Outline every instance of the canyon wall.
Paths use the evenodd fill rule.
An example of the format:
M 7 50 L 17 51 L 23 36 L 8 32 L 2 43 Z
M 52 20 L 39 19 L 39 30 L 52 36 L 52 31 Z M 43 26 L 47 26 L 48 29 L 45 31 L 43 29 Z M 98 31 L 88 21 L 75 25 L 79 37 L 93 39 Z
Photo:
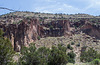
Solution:
M 96 39 L 100 39 L 100 26 L 94 25 L 92 23 L 86 22 L 85 23 L 80 29 L 80 30 L 89 35 L 96 38 Z
M 29 47 L 27 46 L 31 43 L 35 43 L 33 42 L 40 39 L 40 38 L 49 37 L 58 37 L 63 36 L 67 37 L 72 35 L 72 33 L 75 34 L 72 32 L 76 32 L 71 30 L 73 26 L 74 29 L 75 30 L 79 32 L 80 31 L 81 31 L 89 35 L 98 39 L 100 39 L 100 27 L 97 26 L 87 22 L 87 21 L 84 20 L 79 22 L 75 22 L 71 24 L 72 23 L 67 20 L 53 20 L 49 22 L 42 21 L 42 22 L 34 18 L 28 18 L 30 19 L 25 18 L 21 21 L 19 22 L 21 23 L 15 24 L 11 24 L 13 23 L 8 24 L 4 24 L 0 23 L 0 28 L 2 28 L 5 33 L 4 34 L 5 37 L 9 38 L 15 51 L 20 51 L 20 50 L 22 47 L 23 46 Z M 74 28 L 74 27 L 78 27 L 79 28 L 78 30 Z M 7 21 L 10 22 L 12 21 Z
M 12 24 L 6 25 L 4 24 L 0 25 L 0 29 L 1 27 L 5 33 L 4 32 L 4 36 L 5 36 L 11 40 L 12 46 L 13 46 L 15 51 L 20 51 L 21 47 L 24 46 L 28 46 L 29 43 L 34 42 L 34 40 L 37 40 L 38 33 L 37 29 L 38 31 L 39 24 L 37 20 L 38 19 L 32 19 L 31 18 L 30 23 L 26 20 L 24 20 L 19 24 Z
M 40 38 L 43 37 L 52 37 L 63 36 L 67 36 L 71 35 L 70 29 L 70 25 L 69 21 L 65 20 L 62 20 L 52 21 L 48 23 L 44 23 L 40 24 L 40 23 L 41 22 L 36 19 L 24 19 L 19 23 L 21 24 L 7 24 L 9 25 L 5 24 L 0 24 L 0 28 L 2 28 L 5 33 L 4 34 L 5 37 L 9 38 L 15 51 L 21 51 L 19 50 L 23 47 L 21 46 L 26 46 L 27 47 L 30 43 L 34 43 L 35 40 L 38 40 L 39 36 Z

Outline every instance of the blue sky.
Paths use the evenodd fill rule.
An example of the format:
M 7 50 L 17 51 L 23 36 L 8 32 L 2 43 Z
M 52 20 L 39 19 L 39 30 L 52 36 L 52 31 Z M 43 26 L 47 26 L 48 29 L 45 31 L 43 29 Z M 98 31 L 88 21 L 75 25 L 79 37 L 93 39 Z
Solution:
M 0 7 L 4 7 L 16 10 L 23 11 L 30 11 L 37 12 L 52 13 L 60 13 L 71 14 L 84 13 L 94 15 L 100 15 L 100 0 L 0 0 Z M 3 14 L 5 14 L 10 12 L 12 11 L 2 10 L 0 8 L 0 15 Z

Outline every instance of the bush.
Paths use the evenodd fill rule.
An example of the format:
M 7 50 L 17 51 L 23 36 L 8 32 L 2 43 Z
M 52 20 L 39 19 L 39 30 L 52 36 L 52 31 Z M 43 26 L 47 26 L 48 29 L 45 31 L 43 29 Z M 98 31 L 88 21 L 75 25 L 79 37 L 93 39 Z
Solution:
M 22 56 L 19 61 L 18 64 L 21 65 L 66 65 L 66 62 L 67 64 L 69 60 L 67 59 L 71 58 L 72 61 L 73 59 L 73 53 L 70 53 L 68 56 L 66 53 L 66 47 L 63 46 L 59 44 L 58 47 L 52 46 L 52 49 L 47 48 L 45 47 L 41 47 L 37 49 L 36 48 L 34 44 L 32 44 L 32 46 L 31 44 L 29 48 L 23 47 L 21 52 Z
M 48 19 L 48 17 L 44 17 L 44 19 Z
M 100 54 L 96 53 L 98 52 L 96 51 L 92 48 L 91 48 L 87 51 L 85 51 L 81 52 L 80 59 L 83 63 L 83 61 L 86 62 L 90 62 L 97 58 L 98 59 L 100 59 L 99 54 L 100 56 Z
M 29 15 L 26 19 L 30 19 Z
M 91 65 L 100 65 L 100 59 L 94 59 L 91 63 Z
M 75 60 L 74 59 L 76 55 L 75 53 L 72 52 L 74 51 L 68 53 L 69 58 L 68 62 L 73 63 L 75 63 Z
M 50 57 L 49 55 L 49 59 L 50 63 L 49 61 L 48 65 L 66 65 L 66 64 L 68 61 L 68 54 L 67 56 L 66 51 L 62 50 L 67 48 L 65 47 L 63 48 L 62 46 L 58 47 L 58 48 L 53 46 L 51 52 Z
M 73 49 L 69 43 L 67 46 L 68 49 L 72 50 Z
M 23 20 L 19 20 L 21 21 L 17 22 L 17 24 L 21 24 L 19 23 L 23 22 Z
M 22 47 L 21 51 L 22 57 L 20 57 L 18 64 L 19 65 L 36 65 L 40 62 L 37 61 L 39 60 L 38 55 L 36 51 L 36 49 L 35 45 L 32 44 L 31 43 L 29 48 L 26 47 Z
M 53 30 L 53 26 L 51 24 L 50 26 L 50 30 Z
M 40 36 L 38 36 L 37 39 L 40 40 Z
M 74 45 L 76 43 L 72 42 L 71 41 L 71 45 Z
M 79 43 L 75 46 L 79 47 L 80 45 L 80 43 Z

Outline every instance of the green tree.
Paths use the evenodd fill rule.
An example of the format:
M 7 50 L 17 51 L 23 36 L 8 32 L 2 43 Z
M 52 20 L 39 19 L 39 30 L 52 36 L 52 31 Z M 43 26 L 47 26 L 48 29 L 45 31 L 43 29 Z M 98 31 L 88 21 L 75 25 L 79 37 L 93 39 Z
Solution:
M 94 65 L 100 65 L 100 59 L 95 59 L 89 64 Z
M 28 47 L 22 47 L 21 52 L 22 55 L 19 60 L 18 65 L 38 65 L 39 61 L 38 63 L 39 58 L 38 57 L 38 52 L 37 54 L 35 45 L 31 44 L 30 45 L 29 49 Z
M 63 46 L 59 44 L 58 47 L 53 46 L 51 50 L 51 55 L 50 53 L 48 65 L 66 65 L 67 61 L 68 63 L 68 58 L 69 58 L 67 54 L 66 53 L 66 47 Z
M 71 41 L 71 45 L 74 45 L 76 43 L 72 42 Z
M 3 36 L 4 32 L 0 29 L 0 65 L 13 65 L 12 59 L 14 51 L 10 42 L 8 38 L 4 38 Z
M 68 49 L 73 50 L 73 46 L 72 48 L 70 44 L 68 44 L 67 47 Z
M 98 52 L 96 51 L 92 48 L 91 48 L 87 51 L 83 51 L 80 56 L 80 59 L 83 63 L 83 61 L 88 62 L 90 62 L 97 58 L 98 59 L 100 59 L 100 54 L 96 53 Z
M 66 47 L 62 46 L 63 45 L 58 45 L 58 47 L 53 46 L 52 49 L 47 48 L 45 47 L 41 47 L 37 49 L 36 48 L 34 44 L 32 44 L 32 46 L 31 44 L 29 48 L 23 47 L 22 51 L 21 52 L 22 55 L 20 59 L 18 64 L 21 65 L 66 65 L 66 64 L 68 61 L 69 57 L 66 53 Z
M 72 51 L 73 52 L 69 52 L 68 55 L 69 57 L 68 62 L 73 63 L 75 63 L 74 57 L 75 59 L 76 54 Z
M 50 56 L 50 49 L 45 47 L 42 47 L 37 50 L 37 51 L 39 59 L 39 65 L 48 65 L 49 58 L 47 57 Z

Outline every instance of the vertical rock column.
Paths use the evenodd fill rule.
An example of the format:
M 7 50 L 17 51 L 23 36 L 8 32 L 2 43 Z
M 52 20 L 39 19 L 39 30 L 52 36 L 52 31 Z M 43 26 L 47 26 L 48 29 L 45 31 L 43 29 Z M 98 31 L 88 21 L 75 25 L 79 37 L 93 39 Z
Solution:
M 64 25 L 64 36 L 70 36 L 71 34 L 70 29 L 70 25 L 69 21 L 65 20 L 63 21 Z

